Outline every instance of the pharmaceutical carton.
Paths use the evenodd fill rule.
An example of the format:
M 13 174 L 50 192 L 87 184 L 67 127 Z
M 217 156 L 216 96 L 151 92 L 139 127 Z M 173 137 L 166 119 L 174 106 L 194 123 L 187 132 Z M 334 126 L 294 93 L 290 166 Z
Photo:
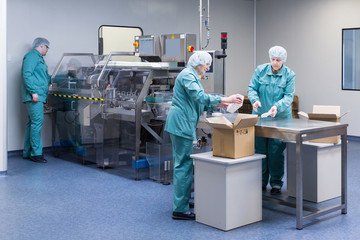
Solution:
M 230 158 L 238 158 L 253 155 L 255 146 L 255 125 L 259 119 L 258 115 L 246 114 L 238 114 L 233 124 L 225 117 L 214 117 L 206 119 L 207 123 L 208 124 L 213 127 L 213 155 L 216 156 Z

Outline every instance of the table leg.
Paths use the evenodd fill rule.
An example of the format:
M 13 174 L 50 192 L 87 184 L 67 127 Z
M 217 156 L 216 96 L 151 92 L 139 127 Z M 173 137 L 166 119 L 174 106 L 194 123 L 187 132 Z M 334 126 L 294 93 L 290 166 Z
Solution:
M 296 137 L 296 228 L 300 230 L 303 229 L 303 163 L 301 154 L 302 150 L 302 138 L 300 134 L 299 133 Z
M 342 210 L 342 214 L 346 214 L 347 212 L 347 130 L 345 130 L 345 134 L 341 135 L 341 204 L 345 206 L 344 207 Z

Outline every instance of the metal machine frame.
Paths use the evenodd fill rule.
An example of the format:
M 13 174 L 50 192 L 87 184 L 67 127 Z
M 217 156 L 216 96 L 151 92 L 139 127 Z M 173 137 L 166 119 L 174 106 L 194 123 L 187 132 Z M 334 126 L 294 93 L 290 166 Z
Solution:
M 105 133 L 99 133 L 106 128 L 101 126 L 108 120 L 112 119 L 121 121 L 134 122 L 135 126 L 135 149 L 133 157 L 135 164 L 142 156 L 146 156 L 141 151 L 140 147 L 142 142 L 141 132 L 143 127 L 155 140 L 161 144 L 165 142 L 164 138 L 155 132 L 148 123 L 153 119 L 165 120 L 166 116 L 158 119 L 151 110 L 149 104 L 145 101 L 146 97 L 155 92 L 172 88 L 167 84 L 174 85 L 176 76 L 183 68 L 171 67 L 169 63 L 122 62 L 116 61 L 112 61 L 113 57 L 127 55 L 135 55 L 131 52 L 114 52 L 106 56 L 98 57 L 92 54 L 64 54 L 56 68 L 52 78 L 53 82 L 49 92 L 50 103 L 55 102 L 53 98 L 70 98 L 77 102 L 81 102 L 87 106 L 80 109 L 89 109 L 89 126 L 93 119 L 98 119 L 97 128 L 94 132 L 98 132 L 92 144 L 96 149 L 96 163 L 102 167 L 107 167 L 109 162 L 105 161 L 104 153 L 104 145 Z M 68 81 L 65 73 L 67 69 L 63 74 L 60 70 L 69 65 L 69 57 L 87 57 L 92 59 L 92 68 L 97 70 L 95 74 L 77 79 L 81 84 L 75 85 L 80 87 L 77 92 L 67 88 L 69 84 L 62 83 Z M 129 78 L 138 78 L 139 83 L 133 86 L 137 93 L 127 102 L 122 102 L 120 98 L 122 94 L 118 88 L 121 81 L 128 81 L 126 76 L 133 76 Z M 54 105 L 53 110 L 55 118 L 53 118 L 53 144 L 56 140 L 56 111 L 60 110 Z M 76 109 L 74 114 L 81 120 L 87 117 Z M 99 106 L 95 108 L 101 110 L 92 114 L 92 106 Z M 136 166 L 136 179 L 139 179 L 139 171 Z M 84 155 L 83 162 L 90 161 Z M 76 105 L 71 102 L 71 110 Z M 125 73 L 125 78 L 121 76 L 120 72 Z M 156 85 L 162 82 L 166 82 L 165 85 Z M 83 124 L 78 119 L 77 124 Z M 76 145 L 80 142 L 76 138 Z M 155 103 L 155 107 L 161 103 Z M 122 106 L 126 103 L 126 108 Z

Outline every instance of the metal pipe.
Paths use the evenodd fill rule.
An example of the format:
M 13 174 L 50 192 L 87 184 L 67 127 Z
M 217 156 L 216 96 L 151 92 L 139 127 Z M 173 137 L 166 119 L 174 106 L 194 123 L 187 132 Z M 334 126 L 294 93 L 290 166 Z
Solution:
M 200 20 L 199 24 L 200 22 L 199 29 L 199 50 L 202 50 L 202 16 L 203 18 L 202 11 L 202 0 L 199 0 L 199 14 Z
M 257 9 L 256 8 L 256 4 L 257 0 L 254 0 L 254 27 L 253 25 L 254 39 L 253 44 L 254 44 L 253 48 L 254 62 L 254 69 L 256 69 L 256 59 L 257 61 L 256 52 L 256 26 L 257 22 L 256 21 L 256 13 Z
M 206 47 L 205 45 L 204 49 L 209 45 L 210 39 L 210 15 L 209 11 L 210 13 L 209 5 L 210 7 L 210 3 L 209 1 L 211 0 L 208 0 L 207 3 L 207 22 L 206 26 L 207 32 L 207 38 Z
M 207 8 L 208 16 L 207 15 L 208 24 L 209 26 L 209 21 L 210 17 L 209 10 L 210 12 L 209 8 L 210 2 L 209 4 L 210 0 L 208 0 L 207 2 L 208 10 Z
M 341 203 L 344 207 L 341 212 L 343 213 L 341 214 L 346 214 L 347 212 L 347 130 L 346 128 L 344 132 L 341 136 Z

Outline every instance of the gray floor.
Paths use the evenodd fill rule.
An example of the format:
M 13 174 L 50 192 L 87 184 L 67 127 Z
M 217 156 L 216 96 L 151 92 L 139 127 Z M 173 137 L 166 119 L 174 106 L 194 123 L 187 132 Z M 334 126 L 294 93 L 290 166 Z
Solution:
M 347 239 L 359 239 L 360 231 L 360 173 L 360 163 L 358 159 L 360 152 L 360 142 L 350 141 L 348 147 L 348 214 L 333 213 L 323 218 L 310 223 L 302 230 L 295 230 L 295 209 L 273 205 L 267 202 L 263 202 L 263 221 L 242 227 L 226 232 L 192 221 L 175 221 L 171 219 L 172 197 L 172 185 L 165 186 L 150 180 L 137 181 L 115 174 L 110 171 L 82 165 L 75 161 L 65 161 L 46 155 L 49 162 L 45 164 L 38 164 L 15 156 L 8 158 L 8 175 L 0 177 L 0 240 L 61 239 L 214 239 Z

